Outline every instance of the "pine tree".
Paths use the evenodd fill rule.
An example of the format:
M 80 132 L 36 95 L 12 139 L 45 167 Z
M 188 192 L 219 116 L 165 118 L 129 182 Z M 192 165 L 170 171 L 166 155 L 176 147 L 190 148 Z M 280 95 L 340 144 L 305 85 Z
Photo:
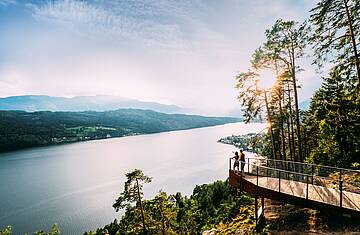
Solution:
M 341 66 L 346 72 L 348 74 L 353 74 L 356 76 L 348 76 L 348 82 L 353 84 L 359 86 L 360 74 L 359 44 L 360 42 L 360 2 L 357 0 L 322 0 L 311 10 L 312 14 L 310 18 L 313 28 L 313 32 L 310 38 L 314 46 L 314 63 L 321 67 L 328 59 L 335 66 Z
M 132 203 L 136 203 L 136 206 L 140 209 L 143 227 L 142 228 L 145 235 L 147 232 L 147 228 L 146 226 L 144 210 L 142 202 L 143 193 L 142 188 L 143 190 L 143 183 L 147 183 L 151 182 L 151 177 L 144 175 L 144 174 L 141 170 L 137 169 L 136 169 L 131 172 L 126 174 L 127 180 L 124 186 L 124 190 L 113 205 L 116 211 L 119 211 L 119 209 L 128 208 L 130 207 Z
M 348 167 L 353 163 L 359 161 L 357 158 L 360 151 L 360 135 L 359 131 L 360 125 L 360 105 L 359 98 L 354 96 L 351 90 L 352 86 L 345 82 L 340 69 L 334 68 L 329 77 L 325 78 L 321 88 L 317 91 L 312 100 L 310 109 L 305 116 L 308 132 L 316 136 L 310 137 L 310 145 L 314 146 L 309 159 L 320 164 L 335 165 L 344 167 Z

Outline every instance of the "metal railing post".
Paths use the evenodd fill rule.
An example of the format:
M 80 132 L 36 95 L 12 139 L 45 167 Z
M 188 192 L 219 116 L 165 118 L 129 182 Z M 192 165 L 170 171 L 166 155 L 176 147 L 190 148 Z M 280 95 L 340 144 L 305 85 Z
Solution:
M 256 191 L 255 200 L 255 217 L 256 227 L 257 229 L 258 221 L 258 190 Z
M 257 180 L 257 186 L 258 188 L 258 182 L 259 184 L 258 179 L 259 176 L 258 171 L 258 166 L 256 166 L 256 170 Z M 257 189 L 257 190 L 258 190 L 259 189 Z
M 343 189 L 343 182 L 341 179 L 339 183 L 340 197 L 340 206 L 342 209 L 342 203 L 343 191 L 342 193 Z
M 291 167 L 290 162 L 291 161 L 287 162 L 287 170 L 290 172 L 291 172 Z M 288 175 L 288 180 L 290 180 L 290 173 Z
M 279 193 L 281 190 L 281 173 L 282 172 L 278 171 L 279 181 Z
M 289 174 L 290 171 L 288 165 L 289 167 L 289 164 L 285 164 L 287 165 L 287 169 L 285 170 L 289 171 L 287 173 L 287 180 L 290 180 L 290 172 Z
M 306 182 L 307 180 L 306 187 L 306 200 L 308 200 L 308 196 L 309 192 L 308 187 L 309 189 L 309 178 L 307 174 L 306 176 Z
M 313 184 L 314 172 L 314 165 L 312 165 L 312 169 L 311 178 L 311 184 Z
M 342 174 L 342 170 L 340 170 L 339 179 L 339 183 L 340 197 L 340 207 L 342 207 L 342 193 L 343 187 Z
M 342 178 L 342 170 L 340 170 L 339 179 L 341 182 Z
M 244 191 L 243 190 L 243 175 L 241 171 L 240 176 L 240 192 Z
M 268 167 L 269 167 L 268 160 L 266 162 L 266 168 L 267 166 L 266 173 L 267 178 L 268 176 L 268 170 L 269 172 Z
M 290 162 L 287 162 L 287 171 L 290 171 Z
M 256 200 L 256 204 L 257 206 L 258 195 L 259 181 L 258 176 L 259 178 L 259 173 L 258 166 L 256 166 L 256 172 L 257 180 L 256 185 L 257 183 L 256 193 L 256 197 L 255 202 Z M 256 223 L 258 219 L 258 214 L 257 207 L 256 205 L 256 211 L 255 209 L 256 217 Z
M 249 163 L 250 159 L 248 157 L 248 172 L 250 175 L 249 165 L 250 167 Z
M 291 168 L 291 162 L 289 160 L 288 165 L 288 171 L 292 171 Z

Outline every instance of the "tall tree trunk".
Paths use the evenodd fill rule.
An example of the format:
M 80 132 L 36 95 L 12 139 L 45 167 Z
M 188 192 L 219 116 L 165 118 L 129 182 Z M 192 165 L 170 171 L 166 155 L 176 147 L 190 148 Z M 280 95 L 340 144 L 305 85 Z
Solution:
M 292 149 L 293 157 L 294 161 L 299 161 L 299 159 L 295 156 L 297 156 L 295 152 L 295 139 L 294 134 L 295 136 L 294 130 L 293 117 L 293 113 L 291 107 L 290 110 L 291 108 L 290 113 L 290 121 L 291 135 Z
M 137 193 L 138 193 L 139 203 L 141 211 L 142 218 L 143 228 L 144 234 L 147 234 L 146 224 L 145 221 L 145 217 L 142 204 L 140 191 L 138 181 L 138 179 L 136 179 Z
M 288 102 L 286 102 L 286 98 L 285 97 L 286 93 L 284 93 L 283 100 L 283 105 L 286 109 L 285 114 L 286 112 L 286 120 L 287 136 L 288 143 L 289 155 L 289 160 L 294 161 L 293 156 L 291 144 L 290 128 L 290 124 L 288 113 Z M 285 142 L 286 144 L 286 141 Z
M 301 163 L 303 161 L 302 156 L 302 145 L 301 141 L 302 141 L 301 137 L 300 122 L 300 118 L 298 104 L 297 91 L 296 86 L 296 82 L 295 80 L 293 81 L 294 91 L 295 109 L 295 115 L 296 129 L 298 140 L 298 159 Z
M 304 159 L 307 159 L 308 155 L 308 150 L 307 152 L 308 147 L 307 140 L 308 142 L 307 137 L 307 135 L 306 128 L 303 128 L 303 135 L 304 151 Z
M 282 153 L 282 155 L 280 150 L 280 158 L 282 158 L 282 160 L 287 160 L 286 157 L 286 152 L 285 139 L 283 123 L 283 119 L 282 100 L 282 93 L 283 91 L 282 86 L 282 82 L 280 82 L 279 87 L 278 93 L 279 103 L 280 122 L 281 143 Z M 279 81 L 279 74 L 277 61 L 275 59 L 274 63 L 275 65 L 275 69 L 276 77 L 277 81 Z
M 360 65 L 359 56 L 357 50 L 357 45 L 353 29 L 353 22 L 350 13 L 348 5 L 348 0 L 343 0 L 345 7 L 347 17 L 348 21 L 349 32 L 351 39 L 353 50 L 354 55 L 355 59 L 355 64 L 357 73 L 358 83 L 357 87 L 358 86 L 360 85 Z
M 294 156 L 296 156 L 295 151 L 295 141 L 294 136 L 293 119 L 292 103 L 291 100 L 291 91 L 288 82 L 288 96 L 289 114 L 290 123 L 291 137 L 291 144 L 293 157 L 293 161 L 298 161 L 298 159 Z
M 291 161 L 294 161 L 292 149 L 291 133 L 289 132 L 291 131 L 290 128 L 290 122 L 288 117 L 287 120 L 287 135 L 289 148 L 290 158 Z
M 296 79 L 295 73 L 296 71 L 294 54 L 294 50 L 292 50 L 292 71 L 291 75 L 293 84 L 294 95 L 295 107 L 295 114 L 296 128 L 298 140 L 298 159 L 301 163 L 303 161 L 302 156 L 302 149 L 300 123 L 300 118 L 298 104 L 297 84 Z
M 271 140 L 273 153 L 273 159 L 277 159 L 276 156 L 276 152 L 274 136 L 272 125 L 272 120 L 270 112 L 268 103 L 267 94 L 266 90 L 264 90 L 265 103 L 267 112 L 268 120 L 270 127 L 269 126 Z
M 285 139 L 283 123 L 283 119 L 282 104 L 282 100 L 281 89 L 279 92 L 279 105 L 280 119 L 280 123 L 281 139 L 281 143 L 283 155 L 283 160 L 287 160 L 286 157 L 286 152 Z

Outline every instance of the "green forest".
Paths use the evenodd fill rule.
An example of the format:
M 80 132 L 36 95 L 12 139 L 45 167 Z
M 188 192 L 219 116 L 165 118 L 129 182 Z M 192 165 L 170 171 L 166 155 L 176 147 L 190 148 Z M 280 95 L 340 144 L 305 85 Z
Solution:
M 115 220 L 110 224 L 96 230 L 85 233 L 85 235 L 122 234 L 200 234 L 205 230 L 215 227 L 220 223 L 226 223 L 231 221 L 241 207 L 243 214 L 242 223 L 246 224 L 249 232 L 254 228 L 255 224 L 251 211 L 253 199 L 245 194 L 238 195 L 236 190 L 229 185 L 227 181 L 217 181 L 211 184 L 196 186 L 191 197 L 183 196 L 179 192 L 174 195 L 169 195 L 165 192 L 161 191 L 153 198 L 148 200 L 143 200 L 143 185 L 152 181 L 151 177 L 145 175 L 141 170 L 136 169 L 126 175 L 127 179 L 125 183 L 123 191 L 115 202 L 113 206 L 116 210 L 125 209 L 125 214 L 120 221 Z
M 217 117 L 206 117 L 193 115 L 173 114 L 169 114 L 161 113 L 149 110 L 131 109 L 119 109 L 119 110 L 100 112 L 91 111 L 81 112 L 56 112 L 44 111 L 36 112 L 14 111 L 0 111 L 0 127 L 1 131 L 0 140 L 0 152 L 19 149 L 29 147 L 65 143 L 88 140 L 134 135 L 195 128 L 218 125 L 240 121 L 242 120 L 237 118 Z

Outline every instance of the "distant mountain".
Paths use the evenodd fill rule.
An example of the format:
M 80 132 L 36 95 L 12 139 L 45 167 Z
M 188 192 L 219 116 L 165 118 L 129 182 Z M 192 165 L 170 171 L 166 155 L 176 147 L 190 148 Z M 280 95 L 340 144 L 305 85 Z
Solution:
M 211 126 L 242 121 L 241 119 L 224 117 L 207 117 L 194 115 L 174 114 L 169 114 L 161 113 L 149 110 L 131 109 L 119 109 L 119 110 L 100 112 L 91 111 L 81 112 L 54 112 L 46 111 L 36 112 L 14 111 L 0 111 L 0 127 L 1 131 L 0 140 L 0 151 L 6 151 L 29 147 L 96 139 L 162 132 Z
M 180 107 L 173 105 L 167 105 L 154 102 L 147 102 L 114 96 L 106 96 L 102 95 L 94 96 L 79 96 L 71 98 L 46 96 L 42 95 L 26 95 L 24 96 L 12 96 L 4 98 L 0 98 L 0 110 L 21 110 L 30 112 L 39 111 L 72 111 L 76 112 L 81 111 L 105 111 L 125 108 L 144 109 L 148 109 L 165 113 L 184 113 L 184 110 Z
M 241 117 L 242 119 L 244 112 L 243 113 L 242 108 L 238 107 L 240 108 L 236 108 L 229 110 L 231 111 L 226 112 L 225 116 L 234 117 Z
M 299 103 L 299 107 L 300 109 L 305 111 L 309 109 L 311 100 L 307 100 L 303 101 Z

